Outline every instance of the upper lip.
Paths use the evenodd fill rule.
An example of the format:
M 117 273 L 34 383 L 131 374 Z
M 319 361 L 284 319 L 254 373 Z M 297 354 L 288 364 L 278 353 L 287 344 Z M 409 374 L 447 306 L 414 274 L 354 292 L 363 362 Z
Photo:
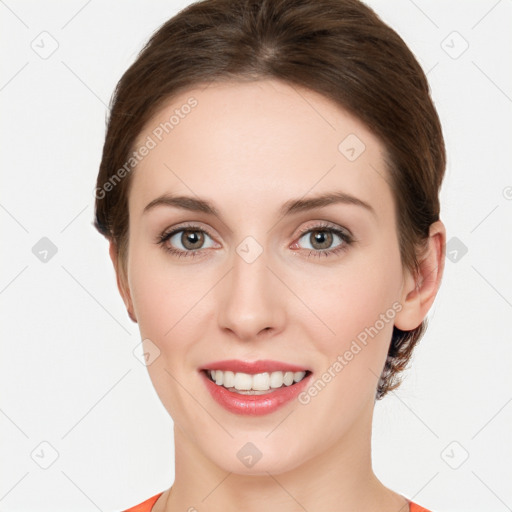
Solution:
M 309 371 L 305 367 L 293 364 L 278 361 L 270 360 L 244 361 L 242 360 L 222 360 L 205 364 L 201 369 L 204 370 L 217 370 L 247 373 L 248 374 L 255 374 L 267 372 L 284 371 L 298 372 L 303 371 Z

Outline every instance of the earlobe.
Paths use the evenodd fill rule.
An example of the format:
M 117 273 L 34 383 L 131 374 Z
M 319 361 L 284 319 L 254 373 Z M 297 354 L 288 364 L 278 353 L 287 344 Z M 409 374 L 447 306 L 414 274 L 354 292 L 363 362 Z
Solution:
M 418 327 L 425 318 L 434 301 L 440 286 L 444 269 L 446 236 L 444 224 L 440 220 L 433 223 L 430 227 L 428 245 L 424 255 L 419 263 L 419 273 L 415 277 L 408 271 L 403 285 L 401 299 L 402 309 L 395 318 L 395 325 L 399 330 L 409 331 Z
M 110 257 L 114 266 L 115 271 L 116 275 L 117 286 L 122 298 L 130 318 L 133 322 L 137 323 L 137 319 L 134 313 L 133 304 L 129 287 L 127 281 L 126 277 L 122 271 L 119 264 L 117 247 L 113 241 L 109 241 L 109 251 Z

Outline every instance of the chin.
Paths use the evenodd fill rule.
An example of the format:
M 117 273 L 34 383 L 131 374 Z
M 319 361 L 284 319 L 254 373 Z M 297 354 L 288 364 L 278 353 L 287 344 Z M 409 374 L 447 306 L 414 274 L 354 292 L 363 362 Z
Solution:
M 300 453 L 300 450 L 294 448 L 294 443 L 284 443 L 279 440 L 279 446 L 265 438 L 266 433 L 260 437 L 252 436 L 252 442 L 245 435 L 243 441 L 237 441 L 231 440 L 221 453 L 209 451 L 206 455 L 213 463 L 227 472 L 229 472 L 240 475 L 255 476 L 268 476 L 268 474 L 278 474 L 287 472 L 293 470 L 302 464 L 306 459 L 306 455 Z

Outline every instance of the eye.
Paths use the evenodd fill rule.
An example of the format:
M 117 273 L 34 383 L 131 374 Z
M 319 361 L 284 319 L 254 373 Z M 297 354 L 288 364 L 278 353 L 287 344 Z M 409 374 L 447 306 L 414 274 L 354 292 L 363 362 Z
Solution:
M 294 246 L 301 246 L 310 251 L 309 256 L 326 256 L 336 254 L 347 249 L 354 241 L 351 235 L 347 232 L 341 229 L 327 225 L 318 225 L 303 231 L 298 241 Z
M 308 257 L 312 256 L 316 257 L 334 255 L 346 250 L 355 241 L 348 231 L 325 224 L 321 224 L 303 230 L 299 239 L 292 245 L 291 249 L 303 248 L 310 251 Z M 157 237 L 156 243 L 160 245 L 166 252 L 178 257 L 194 257 L 205 249 L 213 248 L 218 246 L 206 230 L 196 225 L 188 225 L 175 228 L 169 231 L 165 231 Z
M 162 245 L 164 250 L 179 257 L 184 256 L 195 256 L 198 251 L 216 246 L 210 235 L 203 229 L 197 226 L 181 226 L 170 231 L 162 233 L 157 239 L 157 243 Z

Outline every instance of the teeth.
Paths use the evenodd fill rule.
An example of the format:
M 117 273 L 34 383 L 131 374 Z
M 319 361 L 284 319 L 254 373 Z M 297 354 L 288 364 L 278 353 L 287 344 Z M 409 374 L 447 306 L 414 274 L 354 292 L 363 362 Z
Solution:
M 233 391 L 243 392 L 241 394 L 261 394 L 256 392 L 268 391 L 279 388 L 283 386 L 289 386 L 302 380 L 306 376 L 306 371 L 293 372 L 289 371 L 285 372 L 279 371 L 269 373 L 249 374 L 241 372 L 234 373 L 230 371 L 212 370 L 208 370 L 208 374 L 215 383 Z
M 284 373 L 279 371 L 277 372 L 272 372 L 270 375 L 270 387 L 273 388 L 277 388 L 281 387 L 284 383 L 283 374 Z
M 269 389 L 270 387 L 270 378 L 269 373 L 262 373 L 254 375 L 253 374 L 252 381 L 252 389 L 261 391 L 265 391 Z
M 305 376 L 306 372 L 304 371 L 300 371 L 298 372 L 294 372 L 294 376 L 293 378 L 294 382 L 300 382 Z
M 234 387 L 238 390 L 250 390 L 252 387 L 252 380 L 253 380 L 251 375 L 243 373 L 236 373 L 235 376 L 234 383 Z
M 234 387 L 235 381 L 235 375 L 233 372 L 229 371 L 222 372 L 218 370 L 216 373 L 223 373 L 224 375 L 224 380 L 223 385 L 228 388 Z
M 294 380 L 294 372 L 286 372 L 283 377 L 284 384 L 287 386 L 289 386 L 293 384 Z

